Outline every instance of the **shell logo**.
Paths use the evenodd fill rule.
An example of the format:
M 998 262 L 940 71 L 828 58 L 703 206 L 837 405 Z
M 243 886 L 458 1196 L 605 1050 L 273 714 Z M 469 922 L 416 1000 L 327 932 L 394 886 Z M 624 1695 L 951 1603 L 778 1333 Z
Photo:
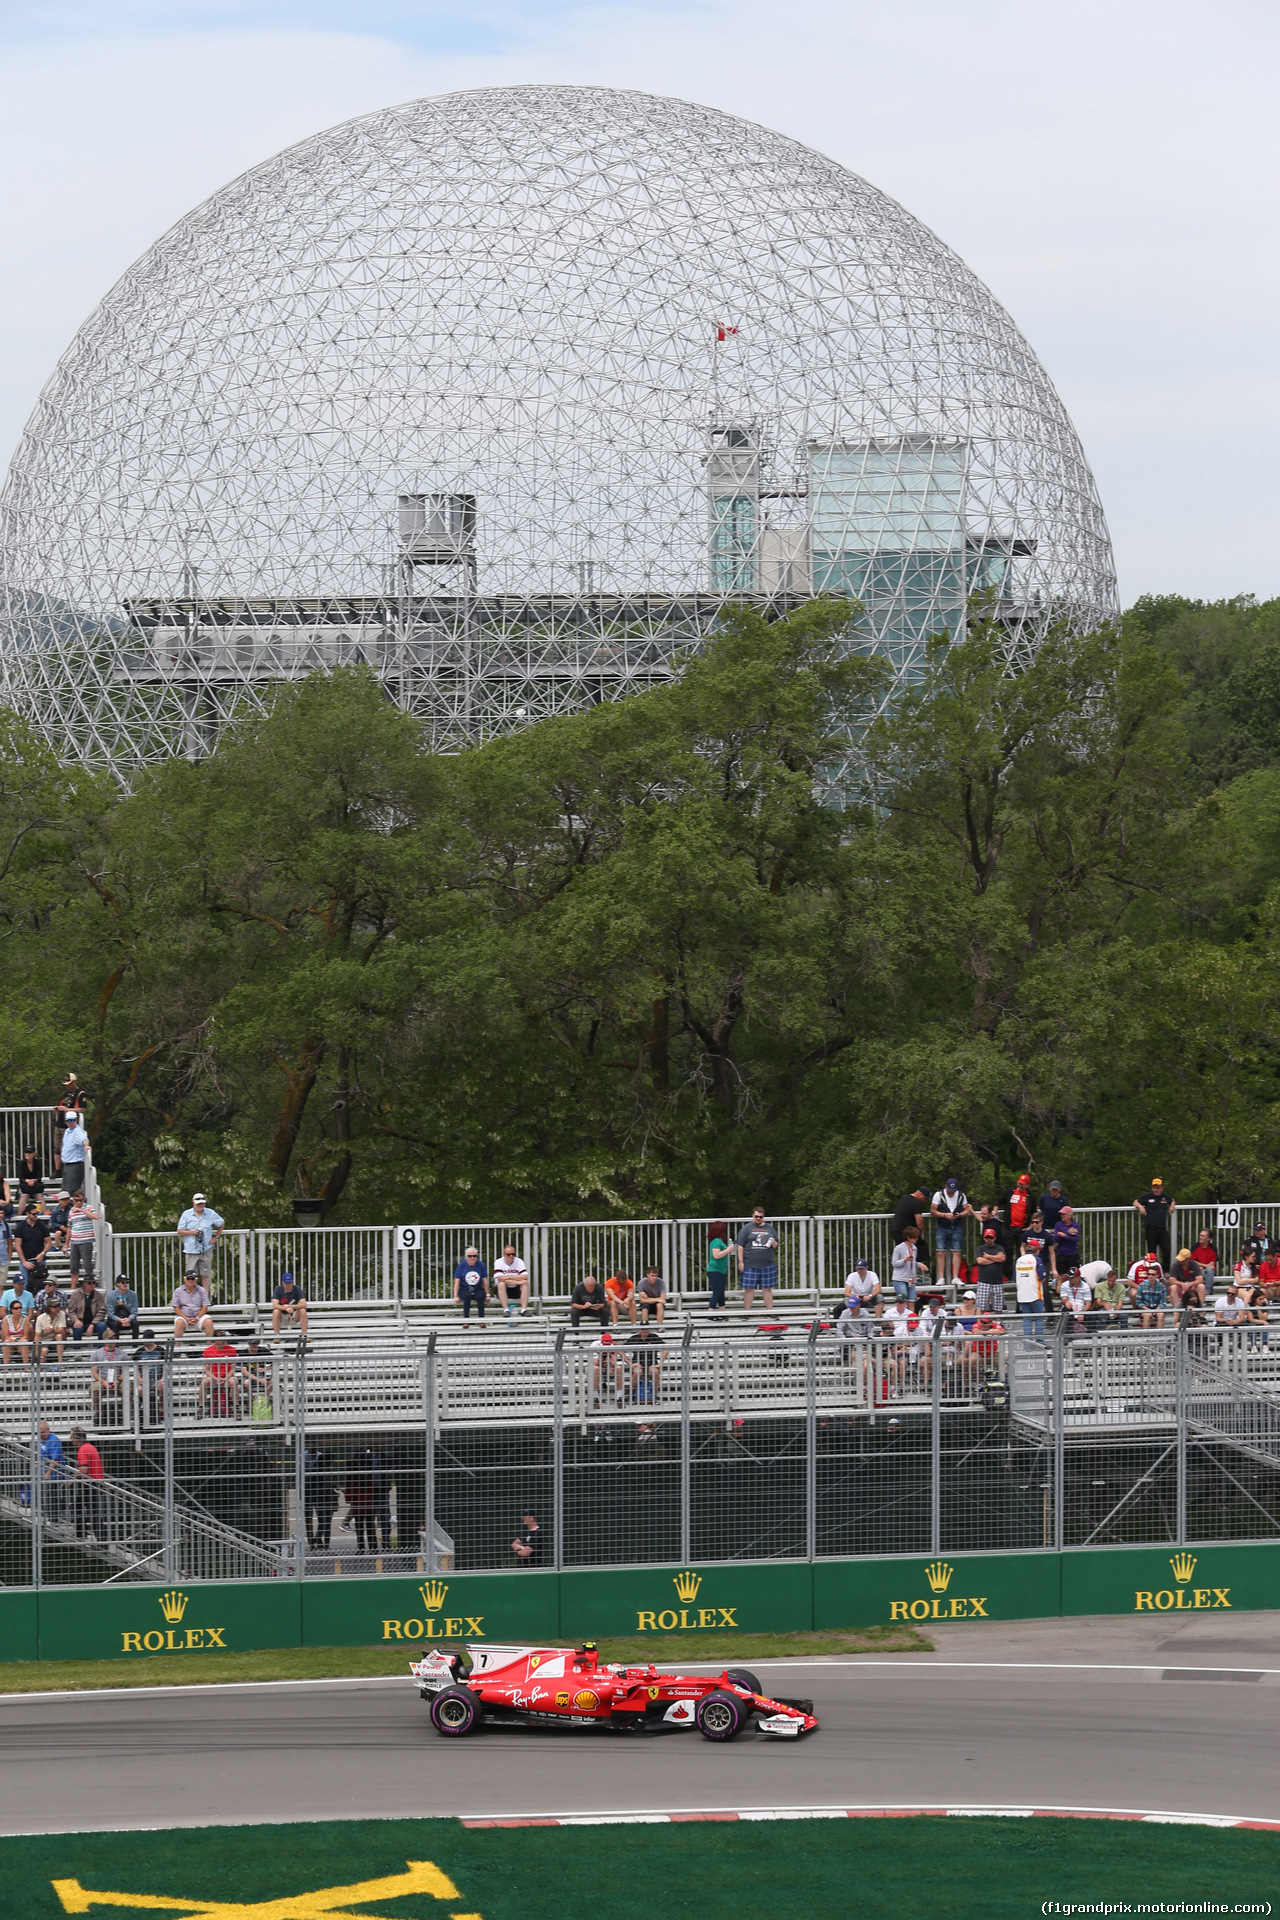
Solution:
M 582 1711 L 592 1711 L 599 1705 L 599 1698 L 596 1692 L 588 1689 L 584 1689 L 575 1694 L 573 1703 L 575 1708 Z

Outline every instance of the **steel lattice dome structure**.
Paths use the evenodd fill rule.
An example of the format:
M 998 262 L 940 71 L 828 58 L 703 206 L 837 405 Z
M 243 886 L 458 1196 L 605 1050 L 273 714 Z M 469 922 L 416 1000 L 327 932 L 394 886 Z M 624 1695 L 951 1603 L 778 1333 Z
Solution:
M 848 644 L 888 654 L 898 681 L 916 671 L 931 632 L 960 633 L 975 598 L 1002 623 L 1011 661 L 1027 659 L 1051 620 L 1091 625 L 1115 612 L 1115 581 L 1104 516 L 1080 443 L 1046 373 L 992 294 L 933 233 L 865 181 L 793 140 L 703 106 L 602 88 L 523 86 L 420 100 L 336 126 L 253 168 L 178 223 L 127 272 L 76 335 L 35 408 L 0 496 L 0 693 L 36 718 L 60 752 L 119 771 L 211 744 L 221 724 L 285 679 L 344 662 L 367 662 L 446 746 L 662 680 L 732 602 L 783 610 L 818 592 L 860 602 Z

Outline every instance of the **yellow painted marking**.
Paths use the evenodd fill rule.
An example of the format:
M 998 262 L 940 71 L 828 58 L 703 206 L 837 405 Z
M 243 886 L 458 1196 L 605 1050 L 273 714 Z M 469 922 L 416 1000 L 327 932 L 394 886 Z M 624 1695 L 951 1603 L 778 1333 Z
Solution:
M 67 1914 L 86 1914 L 95 1905 L 185 1913 L 207 1920 L 374 1920 L 374 1916 L 349 1914 L 350 1907 L 424 1893 L 438 1900 L 459 1898 L 457 1887 L 431 1861 L 407 1861 L 407 1873 L 252 1903 L 197 1900 L 82 1888 L 77 1879 L 55 1880 L 51 1884 Z M 480 1915 L 458 1916 L 450 1920 L 480 1920 Z

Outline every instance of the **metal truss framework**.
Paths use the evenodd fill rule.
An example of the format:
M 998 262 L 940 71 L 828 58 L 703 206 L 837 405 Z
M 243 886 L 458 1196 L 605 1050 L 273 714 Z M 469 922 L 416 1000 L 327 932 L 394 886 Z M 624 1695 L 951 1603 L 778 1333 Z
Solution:
M 273 685 L 346 661 L 367 661 L 445 747 L 665 680 L 732 603 L 778 610 L 821 591 L 865 606 L 848 644 L 888 655 L 897 685 L 917 673 L 929 633 L 960 630 L 975 593 L 1004 625 L 1011 664 L 1028 660 L 1051 620 L 1087 627 L 1115 612 L 1115 580 L 1103 512 L 1081 446 L 1045 371 L 989 291 L 935 235 L 867 182 L 788 138 L 707 108 L 631 92 L 533 85 L 420 100 L 332 128 L 252 169 L 177 224 L 130 269 L 80 330 L 35 408 L 0 496 L 0 694 L 32 715 L 61 753 L 119 771 L 208 746 L 229 717 L 263 706 Z

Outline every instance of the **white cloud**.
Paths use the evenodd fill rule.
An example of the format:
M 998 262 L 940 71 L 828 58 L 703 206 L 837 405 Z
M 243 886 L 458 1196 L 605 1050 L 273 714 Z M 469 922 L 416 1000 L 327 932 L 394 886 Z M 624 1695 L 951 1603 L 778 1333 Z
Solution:
M 169 223 L 246 166 L 324 126 L 398 100 L 465 86 L 536 80 L 594 81 L 692 97 L 761 120 L 832 154 L 902 201 L 962 254 L 1009 308 L 1058 383 L 1096 469 L 1116 541 L 1123 591 L 1280 592 L 1277 557 L 1276 180 L 1274 8 L 1246 0 L 975 0 L 964 7 L 927 0 L 815 0 L 802 12 L 755 0 L 670 9 L 640 5 L 475 14 L 476 33 L 494 52 L 432 52 L 431 35 L 463 29 L 420 14 L 416 42 L 334 30 L 110 32 L 111 0 L 101 0 L 98 38 L 11 42 L 0 73 L 0 166 L 12 187 L 0 255 L 8 295 L 0 320 L 0 458 L 12 443 L 59 351 L 113 280 Z M 361 17 L 329 1 L 324 19 Z

